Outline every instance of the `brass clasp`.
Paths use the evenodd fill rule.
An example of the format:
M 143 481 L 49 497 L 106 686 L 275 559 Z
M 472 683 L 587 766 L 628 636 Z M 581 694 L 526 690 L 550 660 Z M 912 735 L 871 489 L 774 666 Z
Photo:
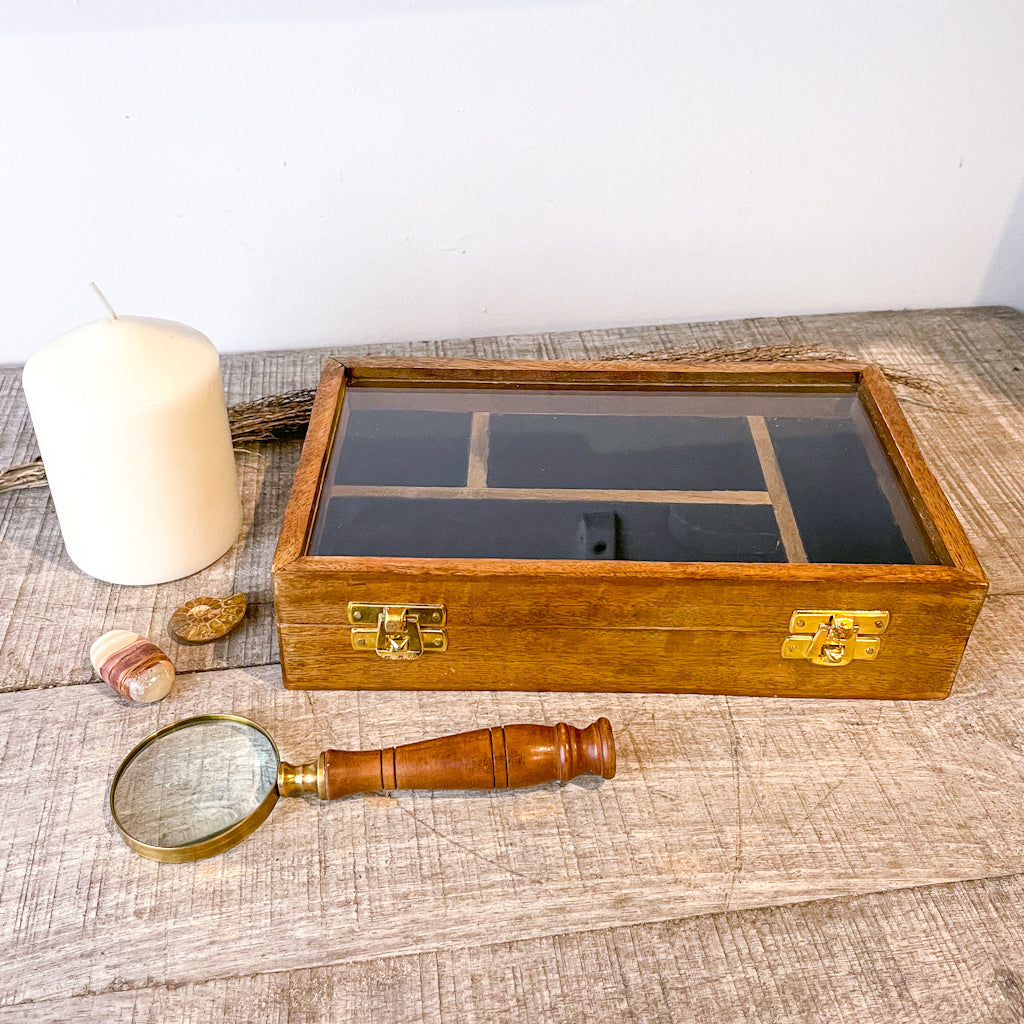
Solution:
M 794 612 L 790 621 L 790 634 L 783 642 L 781 654 L 784 659 L 803 659 L 820 666 L 837 667 L 848 664 L 854 660 L 872 660 L 877 656 L 880 646 L 880 636 L 888 628 L 890 616 L 886 611 L 826 611 L 811 610 Z
M 446 614 L 444 605 L 381 605 L 350 602 L 348 606 L 348 620 L 352 624 L 351 641 L 354 650 L 374 650 L 381 659 L 399 661 L 412 660 L 426 653 L 439 653 L 447 650 L 447 636 L 445 628 Z

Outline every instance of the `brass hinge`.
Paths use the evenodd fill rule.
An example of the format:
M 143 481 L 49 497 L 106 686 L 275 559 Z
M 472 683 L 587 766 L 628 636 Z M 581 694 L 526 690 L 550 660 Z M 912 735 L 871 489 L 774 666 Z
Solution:
M 376 651 L 377 655 L 386 660 L 412 660 L 426 653 L 439 653 L 447 650 L 446 613 L 444 605 L 385 605 L 350 602 L 348 606 L 348 618 L 351 625 L 351 646 L 358 651 Z
M 821 666 L 836 667 L 845 665 L 854 660 L 872 660 L 877 656 L 880 646 L 880 637 L 889 625 L 890 616 L 888 611 L 848 611 L 810 610 L 793 612 L 789 626 L 790 634 L 782 644 L 782 658 L 787 659 L 802 659 Z

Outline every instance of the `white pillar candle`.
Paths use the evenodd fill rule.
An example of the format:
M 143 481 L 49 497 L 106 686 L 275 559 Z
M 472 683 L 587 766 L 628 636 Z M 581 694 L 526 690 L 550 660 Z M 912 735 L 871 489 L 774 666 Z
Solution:
M 181 324 L 150 318 L 119 316 L 84 325 L 54 340 L 30 358 L 23 371 L 23 386 L 68 555 L 77 566 L 91 576 L 117 584 L 156 584 L 193 574 L 222 556 L 239 536 L 242 513 L 217 351 L 207 337 Z

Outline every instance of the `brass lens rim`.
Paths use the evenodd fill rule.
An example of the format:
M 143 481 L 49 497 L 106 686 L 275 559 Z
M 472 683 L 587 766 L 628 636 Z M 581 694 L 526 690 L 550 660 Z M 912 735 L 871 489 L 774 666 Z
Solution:
M 258 724 L 241 716 L 226 714 L 208 714 L 188 718 L 160 729 L 137 744 L 123 760 L 112 780 L 108 802 L 112 820 L 127 845 L 143 857 L 167 863 L 179 863 L 198 860 L 217 855 L 238 844 L 266 820 L 277 801 L 279 794 L 277 783 L 272 787 L 258 806 L 245 817 L 220 832 L 195 843 L 169 847 L 155 846 L 138 841 L 124 828 L 115 811 L 114 797 L 119 780 L 137 755 L 158 739 L 180 729 L 206 722 L 230 722 L 251 728 L 263 735 L 270 744 L 279 767 L 281 762 L 279 752 L 270 735 Z

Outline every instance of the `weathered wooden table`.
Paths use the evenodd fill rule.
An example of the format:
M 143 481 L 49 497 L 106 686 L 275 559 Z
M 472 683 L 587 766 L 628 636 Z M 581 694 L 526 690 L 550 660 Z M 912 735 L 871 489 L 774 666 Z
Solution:
M 0 494 L 0 1022 L 107 1021 L 651 1021 L 1024 1021 L 1024 317 L 1008 309 L 972 309 L 758 320 L 390 347 L 390 353 L 498 357 L 583 357 L 766 345 L 822 345 L 940 381 L 933 393 L 898 389 L 926 455 L 956 508 L 993 583 L 952 697 L 942 703 L 884 703 L 651 695 L 284 691 L 276 661 L 269 564 L 299 445 L 262 446 L 238 455 L 247 513 L 243 538 L 223 559 L 197 577 L 155 588 L 117 588 L 86 578 L 68 562 L 46 489 Z M 253 717 L 274 734 L 285 760 L 305 760 L 327 746 L 372 748 L 496 723 L 613 720 L 620 770 L 616 779 L 500 795 L 366 796 L 329 804 L 286 799 L 252 838 L 223 856 L 195 864 L 160 864 L 137 857 L 117 838 L 104 804 L 111 774 L 135 741 L 180 717 L 221 710 Z M 91 640 L 113 627 L 136 629 L 172 651 L 181 673 L 172 696 L 156 706 L 128 706 L 96 680 L 86 659 Z M 166 634 L 170 611 L 192 595 L 246 590 L 256 607 L 242 630 L 213 647 L 180 649 Z M 232 403 L 314 384 L 326 350 L 225 357 L 225 377 Z M 36 454 L 16 368 L 0 370 L 0 466 Z

